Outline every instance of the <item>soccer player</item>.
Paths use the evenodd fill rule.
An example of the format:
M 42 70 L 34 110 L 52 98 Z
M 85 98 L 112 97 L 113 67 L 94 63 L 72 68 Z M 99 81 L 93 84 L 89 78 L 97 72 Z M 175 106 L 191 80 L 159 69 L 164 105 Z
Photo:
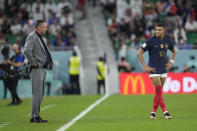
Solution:
M 164 84 L 167 76 L 167 72 L 172 66 L 173 65 L 176 54 L 173 44 L 167 36 L 165 36 L 165 29 L 164 25 L 160 24 L 157 24 L 155 27 L 155 36 L 153 36 L 146 41 L 138 51 L 137 56 L 143 66 L 144 69 L 149 72 L 149 76 L 151 79 L 154 85 L 155 89 L 155 96 L 153 102 L 153 108 L 151 113 L 150 116 L 151 119 L 156 119 L 156 112 L 158 108 L 158 106 L 160 106 L 164 114 L 164 118 L 169 119 L 171 119 L 172 118 L 168 111 L 167 110 L 162 94 Z M 149 61 L 148 66 L 145 62 L 142 55 L 145 51 L 148 51 L 149 55 Z M 172 53 L 172 55 L 171 60 L 167 61 L 167 56 L 166 56 L 168 48 L 169 49 L 170 49 Z

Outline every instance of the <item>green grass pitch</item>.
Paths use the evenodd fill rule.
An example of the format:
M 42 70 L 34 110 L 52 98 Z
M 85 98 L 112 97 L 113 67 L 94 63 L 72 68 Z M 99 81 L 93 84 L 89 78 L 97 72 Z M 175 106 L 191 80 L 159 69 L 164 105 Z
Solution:
M 173 119 L 169 120 L 164 119 L 160 107 L 157 113 L 157 119 L 152 121 L 149 117 L 152 107 L 153 95 L 114 95 L 109 97 L 104 101 L 96 107 L 76 123 L 69 128 L 68 131 L 197 131 L 197 94 L 186 94 L 184 95 L 164 95 L 164 97 L 168 111 L 172 114 Z M 42 104 L 41 109 L 41 116 L 50 122 L 44 124 L 36 123 L 33 124 L 29 122 L 30 116 L 29 117 L 30 109 L 31 99 L 23 99 L 23 103 L 18 106 L 13 106 L 9 107 L 5 105 L 11 101 L 9 100 L 0 100 L 0 131 L 54 131 L 58 129 L 80 113 L 82 111 L 97 100 L 103 96 L 95 96 L 71 96 L 49 97 L 45 97 Z

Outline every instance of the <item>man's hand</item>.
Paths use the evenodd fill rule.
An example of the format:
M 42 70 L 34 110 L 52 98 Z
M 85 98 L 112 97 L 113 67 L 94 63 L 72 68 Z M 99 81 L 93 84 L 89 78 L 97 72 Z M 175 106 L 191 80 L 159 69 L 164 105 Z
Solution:
M 6 61 L 5 59 L 5 64 L 11 64 L 11 62 L 8 58 Z
M 173 64 L 172 62 L 168 62 L 165 66 L 165 68 L 168 72 L 170 68 L 171 68 Z
M 152 68 L 147 66 L 144 66 L 144 70 L 150 72 L 154 72 L 152 73 L 156 72 L 156 68 Z
M 38 68 L 38 64 L 36 64 L 32 67 L 34 68 Z

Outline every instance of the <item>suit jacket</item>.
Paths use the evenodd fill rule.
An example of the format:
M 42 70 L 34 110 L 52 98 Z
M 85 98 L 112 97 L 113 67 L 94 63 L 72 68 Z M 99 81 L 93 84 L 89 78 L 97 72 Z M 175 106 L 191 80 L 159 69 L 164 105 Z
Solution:
M 26 40 L 24 51 L 24 54 L 28 62 L 28 67 L 30 68 L 36 64 L 39 66 L 37 67 L 43 67 L 47 60 L 47 56 L 45 52 L 45 50 L 43 46 L 39 37 L 35 31 L 31 32 L 28 36 Z M 47 48 L 48 50 L 50 59 L 49 60 L 50 66 L 46 69 L 50 69 L 49 70 L 53 68 L 53 62 L 48 48 Z

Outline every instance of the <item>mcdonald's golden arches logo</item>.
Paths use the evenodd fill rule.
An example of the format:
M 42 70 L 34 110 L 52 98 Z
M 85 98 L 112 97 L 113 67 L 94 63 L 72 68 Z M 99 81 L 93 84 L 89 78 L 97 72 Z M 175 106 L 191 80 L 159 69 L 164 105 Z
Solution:
M 134 77 L 130 75 L 128 75 L 125 80 L 124 85 L 123 94 L 128 94 L 129 88 L 130 87 L 132 92 L 132 94 L 137 94 L 137 91 L 140 87 L 141 89 L 141 94 L 145 94 L 146 92 L 144 80 L 143 80 L 142 76 L 138 75 L 135 77 Z M 137 85 L 138 81 L 140 84 L 140 85 L 138 88 Z M 131 85 L 132 86 L 129 86 L 129 81 Z

